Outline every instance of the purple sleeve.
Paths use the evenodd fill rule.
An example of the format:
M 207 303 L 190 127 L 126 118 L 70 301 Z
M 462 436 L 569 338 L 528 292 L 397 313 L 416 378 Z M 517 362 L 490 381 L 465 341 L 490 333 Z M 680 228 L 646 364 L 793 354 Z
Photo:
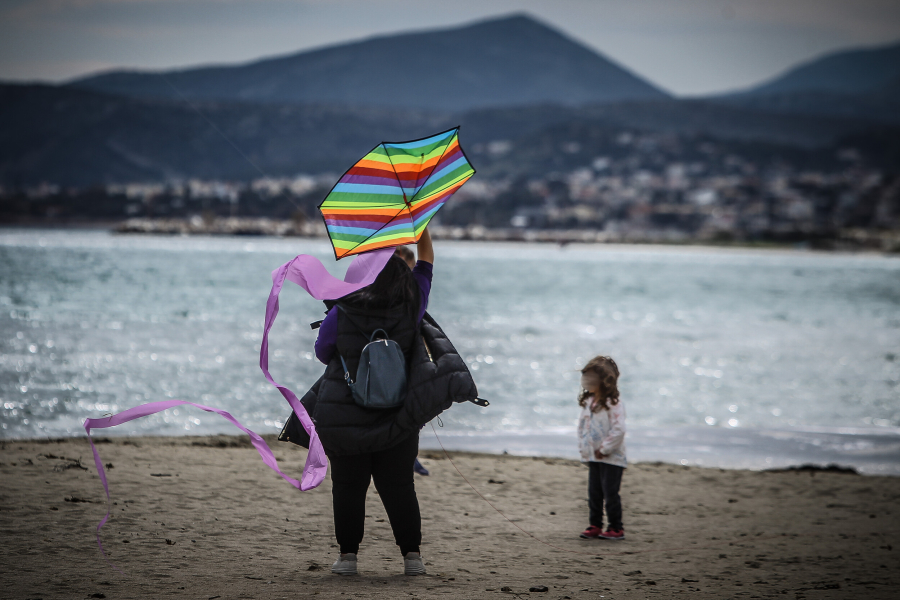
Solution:
M 336 351 L 337 329 L 337 311 L 333 308 L 328 312 L 319 329 L 317 339 L 315 343 L 315 355 L 320 362 L 327 365 L 333 357 Z M 418 315 L 418 321 L 422 319 L 426 310 L 431 287 L 433 272 L 433 264 L 419 260 L 415 266 L 412 273 L 420 290 L 420 305 Z
M 420 289 L 420 304 L 417 321 L 421 321 L 426 311 L 429 296 L 433 277 L 433 264 L 419 260 L 413 269 L 412 273 Z
M 318 360 L 327 365 L 333 357 L 336 349 L 337 331 L 337 311 L 333 307 L 327 314 L 320 327 L 315 345 L 315 353 Z

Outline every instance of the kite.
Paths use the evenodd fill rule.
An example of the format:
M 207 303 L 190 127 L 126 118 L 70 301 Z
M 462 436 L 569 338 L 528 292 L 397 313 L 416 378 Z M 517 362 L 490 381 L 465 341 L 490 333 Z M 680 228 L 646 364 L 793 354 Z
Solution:
M 378 249 L 416 243 L 425 227 L 441 207 L 475 172 L 459 144 L 457 127 L 430 137 L 401 143 L 382 142 L 355 164 L 342 176 L 319 206 L 337 259 Z

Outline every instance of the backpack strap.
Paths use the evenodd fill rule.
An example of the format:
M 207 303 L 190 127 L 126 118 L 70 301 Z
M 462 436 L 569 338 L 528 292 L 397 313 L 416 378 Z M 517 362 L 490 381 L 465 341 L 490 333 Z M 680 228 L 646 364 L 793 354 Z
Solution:
M 384 329 L 380 328 L 376 329 L 369 335 L 348 315 L 347 311 L 342 309 L 339 304 L 335 304 L 335 307 L 343 312 L 345 318 L 361 333 L 368 338 L 370 342 L 374 341 L 376 333 L 380 332 L 384 335 L 384 339 L 390 339 L 389 335 Z M 338 351 L 337 353 L 341 361 L 344 372 L 344 377 L 348 385 L 352 386 L 354 383 L 350 376 L 349 370 L 344 358 Z
M 377 339 L 389 340 L 391 339 L 387 332 L 383 328 L 379 328 L 374 330 L 369 338 L 369 343 L 375 341 L 376 337 L 375 337 L 378 332 L 382 333 L 384 337 Z
M 334 305 L 335 309 L 342 311 L 345 318 L 361 333 L 368 338 L 370 336 L 348 315 L 347 311 L 341 308 L 340 304 L 336 303 Z M 350 376 L 349 369 L 342 355 L 336 350 L 337 353 L 341 361 L 344 372 L 344 378 L 348 385 L 352 387 L 354 383 Z
M 377 329 L 373 332 L 371 334 L 366 332 L 357 322 L 352 319 L 346 309 L 342 308 L 340 304 L 335 304 L 335 307 L 342 312 L 346 320 L 352 325 L 361 333 L 371 341 L 373 340 L 374 333 L 378 331 L 382 331 L 385 335 L 386 339 L 390 339 L 388 332 L 382 328 Z
M 370 334 L 366 333 L 364 329 L 357 324 L 349 315 L 347 311 L 340 306 L 340 304 L 335 304 L 335 306 L 339 311 L 343 312 L 344 317 L 350 323 L 361 333 L 366 337 L 370 337 Z
M 344 371 L 344 377 L 348 385 L 352 386 L 354 383 L 350 376 L 349 370 L 344 359 L 342 355 L 338 352 L 339 357 Z

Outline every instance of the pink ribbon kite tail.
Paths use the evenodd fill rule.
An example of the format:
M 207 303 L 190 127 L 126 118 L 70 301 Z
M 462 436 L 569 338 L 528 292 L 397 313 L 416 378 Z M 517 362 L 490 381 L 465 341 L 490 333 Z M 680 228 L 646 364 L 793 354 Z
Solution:
M 147 403 L 107 417 L 85 420 L 84 425 L 94 458 L 96 467 L 107 497 L 107 512 L 96 528 L 97 541 L 102 554 L 106 556 L 100 538 L 100 531 L 110 517 L 110 495 L 108 482 L 101 458 L 91 437 L 91 430 L 112 427 L 143 417 L 158 413 L 176 406 L 189 405 L 222 416 L 248 435 L 264 463 L 276 472 L 286 481 L 296 488 L 305 491 L 315 488 L 323 482 L 327 469 L 327 459 L 312 420 L 303 406 L 292 391 L 274 381 L 268 369 L 268 336 L 278 312 L 278 297 L 286 279 L 295 282 L 317 299 L 336 299 L 365 287 L 373 282 L 393 253 L 393 249 L 385 249 L 357 256 L 342 281 L 327 272 L 320 260 L 307 255 L 299 255 L 273 272 L 273 284 L 267 303 L 264 333 L 260 351 L 260 366 L 267 380 L 279 390 L 292 408 L 310 437 L 309 451 L 301 480 L 296 480 L 286 475 L 279 468 L 271 449 L 259 435 L 245 427 L 227 411 L 183 400 L 171 400 Z
M 304 406 L 290 389 L 276 382 L 269 372 L 268 355 L 268 336 L 279 310 L 279 295 L 286 279 L 298 284 L 317 300 L 336 299 L 372 284 L 393 253 L 393 249 L 386 249 L 360 255 L 351 264 L 343 280 L 333 277 L 317 258 L 301 254 L 272 272 L 273 283 L 267 303 L 264 331 L 260 351 L 260 367 L 266 379 L 276 387 L 289 404 L 310 437 L 309 450 L 303 476 L 304 486 L 309 480 L 309 487 L 302 487 L 303 490 L 318 486 L 324 478 L 327 467 L 327 459 L 314 425 Z
M 265 464 L 278 473 L 282 478 L 295 487 L 302 490 L 314 488 L 324 479 L 326 466 L 316 463 L 310 469 L 310 459 L 308 458 L 302 482 L 288 476 L 280 470 L 273 453 L 261 436 L 245 427 L 227 411 L 183 400 L 169 400 L 143 404 L 108 417 L 85 419 L 84 426 L 94 457 L 96 469 L 104 488 L 107 498 L 107 512 L 96 528 L 97 541 L 101 551 L 105 555 L 100 538 L 100 531 L 110 517 L 109 503 L 110 499 L 109 487 L 103 463 L 90 434 L 92 429 L 109 428 L 143 417 L 158 413 L 179 405 L 191 405 L 208 412 L 219 414 L 247 434 Z
M 320 260 L 310 255 L 299 255 L 272 272 L 273 286 L 269 301 L 271 303 L 273 295 L 276 299 L 285 278 L 301 286 L 314 298 L 320 300 L 335 300 L 371 284 L 382 270 L 394 252 L 393 247 L 373 251 L 358 255 L 351 264 L 342 280 L 330 274 Z

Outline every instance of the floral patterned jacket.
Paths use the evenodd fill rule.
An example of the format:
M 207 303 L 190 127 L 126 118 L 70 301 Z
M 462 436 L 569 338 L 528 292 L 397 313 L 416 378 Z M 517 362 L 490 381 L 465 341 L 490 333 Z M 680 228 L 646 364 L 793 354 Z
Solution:
M 582 462 L 601 462 L 627 468 L 625 441 L 625 408 L 622 400 L 607 409 L 602 409 L 596 412 L 591 412 L 591 406 L 596 402 L 591 395 L 582 410 L 578 422 L 577 432 Z M 598 450 L 602 454 L 602 458 L 595 457 Z

